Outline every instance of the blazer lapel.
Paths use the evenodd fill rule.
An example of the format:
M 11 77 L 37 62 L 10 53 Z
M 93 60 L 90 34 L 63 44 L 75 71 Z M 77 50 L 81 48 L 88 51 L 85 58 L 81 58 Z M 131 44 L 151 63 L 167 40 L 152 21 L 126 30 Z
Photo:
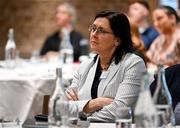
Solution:
M 90 65 L 92 66 L 88 68 L 90 68 L 89 71 L 89 72 L 85 80 L 84 81 L 84 85 L 82 82 L 81 84 L 83 84 L 83 85 L 79 92 L 79 97 L 83 97 L 83 99 L 90 99 L 91 97 L 91 89 L 95 74 L 97 66 L 98 58 L 94 65 Z M 84 95 L 84 92 L 86 92 L 86 95 Z
M 106 76 L 107 75 L 106 78 L 103 76 L 102 76 L 103 74 L 104 76 L 103 72 L 102 74 L 101 76 L 101 80 L 100 84 L 98 88 L 98 97 L 103 95 L 104 92 L 106 87 L 108 84 L 113 78 L 118 70 L 118 69 L 120 65 L 120 62 L 117 66 L 114 62 L 112 62 L 108 70 L 104 72 L 107 73 L 106 75 L 105 73 Z

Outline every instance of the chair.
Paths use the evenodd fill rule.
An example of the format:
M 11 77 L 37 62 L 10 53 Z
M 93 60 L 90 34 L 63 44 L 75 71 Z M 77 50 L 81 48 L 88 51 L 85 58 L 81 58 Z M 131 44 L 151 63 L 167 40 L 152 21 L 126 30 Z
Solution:
M 51 95 L 44 95 L 43 104 L 42 114 L 48 115 L 48 107 L 50 96 Z

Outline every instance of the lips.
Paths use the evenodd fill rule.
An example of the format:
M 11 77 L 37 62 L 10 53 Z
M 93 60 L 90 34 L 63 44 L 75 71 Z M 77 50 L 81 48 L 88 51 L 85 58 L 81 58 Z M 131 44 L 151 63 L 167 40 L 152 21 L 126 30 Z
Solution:
M 92 43 L 98 43 L 94 40 L 91 40 Z
M 89 41 L 92 43 L 90 44 L 97 44 L 97 41 L 93 40 Z

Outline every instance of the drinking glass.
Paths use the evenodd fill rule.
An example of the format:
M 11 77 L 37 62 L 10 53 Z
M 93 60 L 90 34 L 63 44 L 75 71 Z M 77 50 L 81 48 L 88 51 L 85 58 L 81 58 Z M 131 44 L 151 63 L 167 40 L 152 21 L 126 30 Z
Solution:
M 69 113 L 68 122 L 69 126 L 73 128 L 77 126 L 78 125 L 79 115 L 78 106 L 75 104 L 71 102 L 69 104 Z
M 165 112 L 163 111 L 158 111 L 157 114 L 157 127 L 161 127 L 159 128 L 163 127 L 161 128 L 165 127 L 164 121 L 165 123 L 166 121 Z
M 37 62 L 39 59 L 39 51 L 38 50 L 34 50 L 31 54 L 31 59 L 30 57 L 31 62 Z
M 132 111 L 131 107 L 119 107 L 121 108 L 117 108 L 116 113 L 116 128 L 131 128 L 132 122 Z
M 170 123 L 174 123 L 172 121 L 174 120 L 170 118 L 172 118 L 172 113 L 173 115 L 172 110 L 172 109 L 170 105 L 156 105 L 157 112 L 159 115 L 158 116 L 158 124 L 159 126 L 163 125 L 167 126 L 170 125 L 174 125 Z M 159 114 L 160 112 L 162 114 Z
M 55 109 L 54 107 L 55 111 L 56 125 L 56 126 L 60 126 L 60 127 L 64 128 L 68 127 L 68 123 L 69 109 L 69 102 L 65 100 L 64 101 L 60 99 L 60 101 L 59 99 L 56 103 Z

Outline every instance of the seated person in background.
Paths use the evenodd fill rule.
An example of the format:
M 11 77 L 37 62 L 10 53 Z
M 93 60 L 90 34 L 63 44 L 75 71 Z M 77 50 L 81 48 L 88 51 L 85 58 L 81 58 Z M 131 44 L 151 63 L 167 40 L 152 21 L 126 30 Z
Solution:
M 172 97 L 172 103 L 173 107 L 172 105 L 175 114 L 176 120 L 176 125 L 180 125 L 180 64 L 176 64 L 178 65 L 174 65 L 169 67 L 165 69 L 165 75 L 168 87 L 169 90 Z M 155 81 L 150 85 L 150 89 L 152 94 L 153 95 L 155 91 L 157 82 L 157 77 L 155 77 Z
M 166 80 L 170 93 L 172 97 L 173 105 L 173 110 L 179 101 L 180 103 L 180 94 L 179 96 L 180 92 L 180 64 L 176 64 L 178 65 L 174 65 L 169 67 L 165 69 L 165 74 Z M 155 80 L 154 81 L 150 86 L 151 93 L 154 94 L 156 88 L 157 76 L 155 76 Z
M 150 62 L 149 64 L 148 62 L 148 68 L 151 69 L 156 69 L 156 65 L 160 63 L 167 67 L 175 64 L 179 64 L 180 62 L 180 30 L 177 26 L 177 23 L 179 19 L 177 14 L 175 10 L 171 7 L 167 6 L 162 6 L 156 9 L 155 9 L 153 13 L 154 25 L 160 33 L 160 34 L 157 38 L 153 43 L 150 48 L 147 52 L 147 57 L 149 58 Z
M 73 56 L 74 62 L 79 61 L 79 57 L 82 55 L 88 55 L 89 53 L 88 49 L 89 47 L 87 39 L 84 38 L 81 33 L 75 30 L 74 31 L 74 26 L 76 18 L 76 14 L 75 9 L 72 5 L 68 3 L 65 3 L 58 6 L 56 12 L 56 23 L 58 27 L 58 31 L 54 33 L 49 37 L 46 40 L 41 50 L 40 55 L 44 58 L 48 60 L 49 59 L 56 56 L 56 58 L 59 54 L 59 51 L 63 48 L 71 48 L 73 51 Z
M 129 4 L 128 13 L 128 15 L 133 23 L 138 27 L 138 30 L 141 36 L 141 38 L 144 44 L 144 46 L 146 50 L 149 49 L 150 46 L 154 40 L 158 35 L 158 33 L 154 28 L 154 27 L 149 25 L 148 17 L 150 16 L 150 9 L 148 4 L 147 1 L 143 0 L 131 0 Z
M 101 11 L 96 15 L 94 20 L 92 24 L 89 28 L 90 34 L 90 49 L 97 54 L 94 58 L 88 60 L 81 64 L 79 70 L 75 74 L 71 86 L 67 89 L 66 93 L 69 100 L 78 105 L 79 111 L 86 115 L 88 120 L 92 121 L 105 122 L 114 122 L 116 109 L 120 107 L 128 106 L 133 108 L 137 100 L 140 89 L 141 74 L 140 70 L 146 71 L 145 63 L 140 57 L 132 53 L 133 45 L 131 38 L 130 24 L 126 15 L 125 14 L 113 11 Z
M 138 30 L 138 26 L 136 26 L 136 24 L 131 21 L 130 17 L 129 20 L 131 28 L 131 35 L 133 43 L 134 49 L 135 47 L 134 53 L 139 56 L 142 57 L 145 62 L 147 61 L 146 52 L 146 48 L 145 50 L 144 44 L 140 36 L 140 34 Z

